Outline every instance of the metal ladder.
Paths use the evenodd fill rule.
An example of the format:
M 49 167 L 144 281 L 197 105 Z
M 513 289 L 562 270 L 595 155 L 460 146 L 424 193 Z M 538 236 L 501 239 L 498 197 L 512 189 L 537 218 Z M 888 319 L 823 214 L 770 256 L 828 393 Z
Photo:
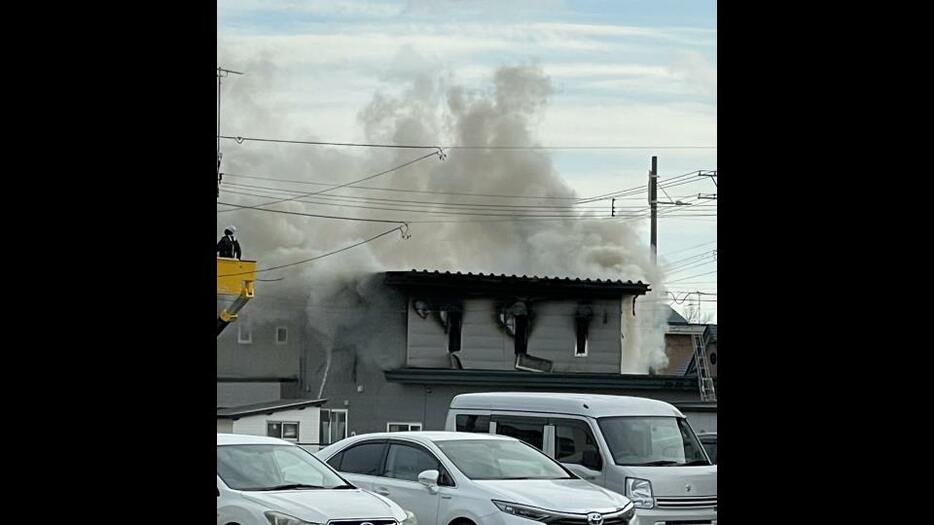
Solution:
M 702 401 L 716 401 L 716 397 L 713 378 L 711 377 L 707 360 L 706 349 L 702 336 L 694 333 L 693 338 L 695 358 L 700 396 Z

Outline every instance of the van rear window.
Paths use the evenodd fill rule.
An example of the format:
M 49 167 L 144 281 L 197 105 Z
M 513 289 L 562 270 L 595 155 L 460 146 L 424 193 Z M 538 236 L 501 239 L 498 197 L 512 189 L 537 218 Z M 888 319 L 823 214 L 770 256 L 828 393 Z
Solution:
M 484 415 L 458 415 L 456 418 L 456 431 L 461 432 L 489 433 L 490 420 L 490 416 Z

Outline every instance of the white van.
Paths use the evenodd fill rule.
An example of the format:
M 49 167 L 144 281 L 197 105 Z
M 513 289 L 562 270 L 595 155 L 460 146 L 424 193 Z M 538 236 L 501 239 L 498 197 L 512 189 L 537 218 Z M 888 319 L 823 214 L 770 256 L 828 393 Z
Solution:
M 717 521 L 717 466 L 713 465 L 684 415 L 675 407 L 665 402 L 637 397 L 557 393 L 478 393 L 458 395 L 451 401 L 445 430 L 499 434 L 515 437 L 539 448 L 582 478 L 626 496 L 637 505 L 637 525 L 658 525 L 670 522 L 715 525 Z

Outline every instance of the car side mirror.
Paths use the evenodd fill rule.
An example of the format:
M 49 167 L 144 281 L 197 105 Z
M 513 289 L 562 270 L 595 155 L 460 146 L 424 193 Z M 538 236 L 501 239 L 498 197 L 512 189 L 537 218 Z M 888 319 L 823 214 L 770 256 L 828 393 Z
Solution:
M 418 476 L 418 481 L 427 487 L 433 495 L 439 491 L 438 482 L 440 474 L 438 470 L 424 470 Z
M 583 451 L 581 464 L 585 467 L 592 470 L 600 471 L 602 468 L 602 459 L 598 451 L 592 450 Z

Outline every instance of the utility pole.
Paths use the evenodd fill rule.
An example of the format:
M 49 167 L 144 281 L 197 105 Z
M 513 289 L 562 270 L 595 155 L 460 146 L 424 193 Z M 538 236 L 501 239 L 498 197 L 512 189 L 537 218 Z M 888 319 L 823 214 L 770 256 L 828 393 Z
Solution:
M 651 211 L 651 230 L 650 239 L 653 265 L 657 262 L 657 172 L 657 156 L 651 157 L 651 169 L 649 173 L 649 179 L 648 194 Z
M 222 78 L 229 76 L 229 74 L 233 74 L 242 75 L 243 73 L 218 67 L 217 68 L 217 153 L 217 170 L 216 174 L 217 178 L 217 198 L 219 198 L 219 187 L 221 182 L 222 176 L 220 169 L 222 156 L 220 145 L 221 125 L 221 90 Z

